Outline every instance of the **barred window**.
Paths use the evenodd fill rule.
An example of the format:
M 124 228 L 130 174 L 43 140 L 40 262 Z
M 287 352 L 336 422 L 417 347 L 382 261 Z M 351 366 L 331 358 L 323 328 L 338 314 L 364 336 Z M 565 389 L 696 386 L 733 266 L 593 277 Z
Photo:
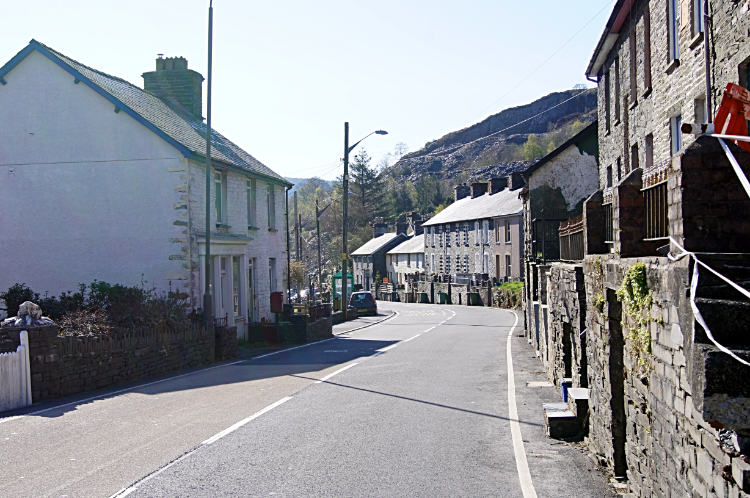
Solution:
M 469 255 L 468 253 L 464 253 L 464 273 L 469 273 Z

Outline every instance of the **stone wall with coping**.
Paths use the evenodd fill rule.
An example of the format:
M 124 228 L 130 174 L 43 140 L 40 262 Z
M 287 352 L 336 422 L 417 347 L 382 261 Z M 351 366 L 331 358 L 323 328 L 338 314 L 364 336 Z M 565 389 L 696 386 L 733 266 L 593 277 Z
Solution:
M 223 351 L 220 360 L 232 358 L 236 355 L 236 330 L 233 326 L 219 336 L 212 330 L 194 326 L 182 331 L 166 332 L 145 330 L 107 336 L 62 337 L 58 335 L 58 327 L 53 325 L 26 329 L 4 327 L 3 331 L 14 342 L 20 341 L 19 336 L 21 330 L 27 330 L 29 335 L 32 388 L 32 399 L 36 402 L 141 380 L 179 370 L 201 366 L 214 362 L 217 343 L 222 344 Z
M 694 343 L 695 325 L 686 290 L 691 269 L 687 258 L 673 263 L 665 258 L 639 258 L 621 259 L 615 254 L 603 256 L 587 256 L 584 265 L 588 301 L 593 302 L 596 288 L 602 289 L 606 300 L 602 310 L 588 306 L 586 344 L 589 367 L 590 393 L 589 433 L 586 444 L 600 463 L 613 469 L 616 475 L 626 475 L 629 489 L 636 497 L 667 496 L 740 496 L 740 489 L 732 477 L 733 468 L 745 465 L 731 444 L 739 445 L 737 435 L 720 429 L 747 430 L 738 420 L 736 410 L 747 411 L 747 398 L 735 398 L 736 404 L 726 403 L 721 411 L 710 411 L 700 379 L 709 373 L 711 363 L 704 358 L 705 345 Z M 615 296 L 627 269 L 639 262 L 646 264 L 648 285 L 653 299 L 647 326 L 650 337 L 650 353 L 637 352 L 630 332 L 636 325 Z M 739 375 L 750 376 L 750 368 L 735 362 L 728 367 Z M 739 476 L 749 475 L 740 469 Z

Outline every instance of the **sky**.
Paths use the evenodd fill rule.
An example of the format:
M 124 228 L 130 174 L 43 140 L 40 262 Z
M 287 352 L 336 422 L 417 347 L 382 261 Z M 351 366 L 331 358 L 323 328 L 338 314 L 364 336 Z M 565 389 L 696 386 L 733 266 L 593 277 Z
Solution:
M 276 0 L 272 1 L 214 0 L 212 126 L 275 171 L 287 177 L 320 177 L 331 180 L 342 173 L 344 122 L 350 122 L 350 144 L 379 128 L 388 131 L 388 136 L 372 135 L 362 144 L 377 165 L 401 141 L 416 151 L 429 141 L 479 121 L 506 108 L 528 103 L 553 91 L 565 90 L 586 82 L 584 72 L 615 0 L 534 0 L 520 1 L 498 0 L 382 0 L 375 2 L 332 0 Z M 0 66 L 9 60 L 33 38 L 86 65 L 143 86 L 142 73 L 154 70 L 157 54 L 187 57 L 189 67 L 207 77 L 208 0 L 76 0 L 4 2 L 4 27 L 0 53 Z M 204 81 L 204 110 L 206 105 L 206 85 Z

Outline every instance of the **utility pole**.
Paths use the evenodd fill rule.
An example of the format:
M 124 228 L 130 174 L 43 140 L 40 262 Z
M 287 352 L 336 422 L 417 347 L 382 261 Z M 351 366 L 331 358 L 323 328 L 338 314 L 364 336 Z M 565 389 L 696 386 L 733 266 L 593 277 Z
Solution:
M 301 214 L 299 214 L 298 217 L 298 225 L 299 229 L 298 242 L 298 259 L 303 262 L 303 240 L 302 233 Z
M 296 260 L 298 261 L 300 260 L 299 239 L 299 230 L 298 217 L 297 190 L 294 193 L 294 212 L 295 234 L 295 243 L 294 241 Z
M 318 201 L 316 198 L 316 225 L 317 237 L 318 275 L 318 288 L 321 289 L 321 298 L 322 296 L 322 288 L 321 265 L 321 246 L 320 237 L 319 214 L 319 210 Z
M 291 302 L 290 281 L 290 256 L 289 223 L 289 190 L 288 187 L 286 191 L 285 202 L 285 209 L 286 231 L 286 242 L 287 264 L 287 303 Z
M 205 202 L 206 206 L 205 227 L 206 250 L 205 259 L 205 289 L 203 299 L 203 306 L 204 326 L 208 327 L 212 321 L 213 315 L 212 297 L 209 283 L 211 280 L 211 263 L 210 242 L 211 220 L 210 212 L 211 208 L 211 125 L 211 99 L 212 77 L 212 19 L 213 13 L 211 0 L 209 8 L 208 45 L 208 69 L 207 92 L 207 117 L 206 140 L 206 189 Z
M 347 231 L 348 209 L 348 179 L 349 147 L 349 123 L 345 121 L 344 125 L 345 131 L 344 164 L 343 183 L 342 181 L 343 191 L 343 226 L 342 249 L 342 285 L 341 310 L 343 313 L 344 321 L 346 321 L 347 297 L 347 278 L 348 272 L 347 255 L 348 251 L 347 244 Z

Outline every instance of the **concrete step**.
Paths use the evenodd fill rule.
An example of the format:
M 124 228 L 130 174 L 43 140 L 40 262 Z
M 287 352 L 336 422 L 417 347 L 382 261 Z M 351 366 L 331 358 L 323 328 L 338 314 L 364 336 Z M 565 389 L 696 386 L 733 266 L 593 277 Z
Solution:
M 581 423 L 573 412 L 569 410 L 562 411 L 545 409 L 545 414 L 544 418 L 547 435 L 552 438 L 559 439 L 570 438 L 578 436 L 582 427 Z
M 585 388 L 568 388 L 567 392 L 569 409 L 582 421 L 585 417 L 588 411 L 589 401 L 589 390 Z
M 695 253 L 700 260 L 718 272 L 746 289 L 750 290 L 750 255 L 746 254 Z M 702 267 L 700 273 L 700 278 L 696 297 L 700 297 L 712 299 L 742 299 L 742 295 L 721 279 Z

